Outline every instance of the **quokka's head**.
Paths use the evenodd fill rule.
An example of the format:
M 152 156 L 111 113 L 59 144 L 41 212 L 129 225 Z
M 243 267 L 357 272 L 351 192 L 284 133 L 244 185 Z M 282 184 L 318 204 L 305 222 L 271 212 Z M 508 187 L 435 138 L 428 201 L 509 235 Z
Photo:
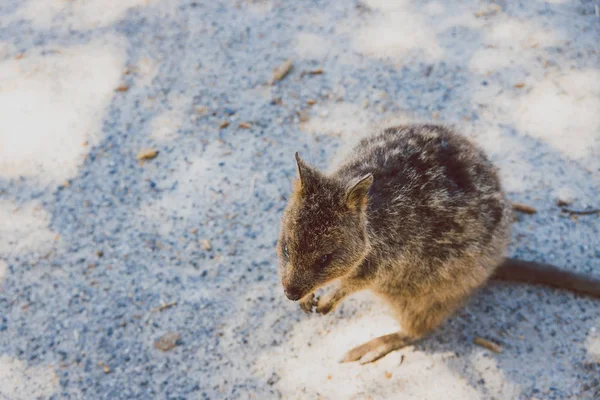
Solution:
M 334 280 L 350 274 L 363 260 L 369 250 L 369 244 L 367 232 L 367 220 L 365 212 L 368 200 L 368 193 L 373 181 L 373 176 L 369 174 L 348 183 L 339 181 L 323 174 L 304 163 L 296 152 L 298 177 L 283 215 L 277 248 L 280 274 L 285 294 L 290 300 L 297 301 L 310 294 L 320 287 Z

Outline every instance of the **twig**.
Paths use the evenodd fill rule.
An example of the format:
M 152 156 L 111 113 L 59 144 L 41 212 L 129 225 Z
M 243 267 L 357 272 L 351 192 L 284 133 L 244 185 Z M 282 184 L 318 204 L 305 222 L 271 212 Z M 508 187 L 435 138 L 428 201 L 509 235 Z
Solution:
M 159 312 L 169 308 L 173 307 L 177 305 L 177 302 L 169 302 L 171 303 L 167 303 L 153 309 L 152 308 L 152 312 Z
M 565 208 L 562 208 L 562 211 L 571 215 L 590 215 L 598 213 L 600 213 L 600 209 L 584 210 L 573 210 Z

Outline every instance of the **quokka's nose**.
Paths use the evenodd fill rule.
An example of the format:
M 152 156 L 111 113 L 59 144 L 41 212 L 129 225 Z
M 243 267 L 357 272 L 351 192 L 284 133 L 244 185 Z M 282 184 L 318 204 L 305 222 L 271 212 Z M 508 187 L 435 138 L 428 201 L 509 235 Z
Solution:
M 297 287 L 288 287 L 284 289 L 284 292 L 286 296 L 289 300 L 296 301 L 300 299 L 301 297 L 301 290 Z

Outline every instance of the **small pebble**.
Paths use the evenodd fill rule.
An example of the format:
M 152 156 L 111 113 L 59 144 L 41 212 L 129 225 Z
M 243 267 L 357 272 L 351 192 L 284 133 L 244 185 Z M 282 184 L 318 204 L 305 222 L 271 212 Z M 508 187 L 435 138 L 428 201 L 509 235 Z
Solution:
M 154 347 L 160 350 L 165 352 L 175 348 L 180 340 L 180 334 L 176 332 L 170 332 L 165 334 L 159 338 L 154 342 Z

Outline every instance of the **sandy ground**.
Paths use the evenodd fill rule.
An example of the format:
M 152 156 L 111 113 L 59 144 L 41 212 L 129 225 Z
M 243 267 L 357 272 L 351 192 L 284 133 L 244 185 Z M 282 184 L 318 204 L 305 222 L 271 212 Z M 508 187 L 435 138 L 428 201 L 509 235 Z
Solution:
M 570 219 L 554 204 L 558 198 L 571 201 L 573 209 L 600 208 L 600 1 L 516 1 L 328 1 L 4 0 L 0 8 L 0 399 L 264 398 L 309 399 L 600 399 L 600 302 L 544 288 L 495 284 L 486 288 L 430 338 L 367 366 L 336 363 L 348 348 L 400 328 L 377 299 L 364 292 L 351 297 L 331 316 L 307 316 L 284 297 L 277 277 L 274 247 L 281 213 L 295 172 L 293 152 L 326 169 L 372 127 L 391 120 L 430 120 L 452 123 L 483 146 L 500 168 L 510 198 L 536 206 L 538 214 L 518 217 L 511 254 L 600 276 L 600 226 L 597 214 Z M 290 58 L 294 67 L 282 81 L 269 86 L 273 68 Z M 153 342 L 169 331 L 181 335 L 174 348 L 163 353 Z M 471 343 L 479 335 L 503 345 L 498 355 Z M 138 164 L 136 153 L 145 146 L 159 150 L 157 158 Z M 240 122 L 250 122 L 250 129 L 239 128 Z

